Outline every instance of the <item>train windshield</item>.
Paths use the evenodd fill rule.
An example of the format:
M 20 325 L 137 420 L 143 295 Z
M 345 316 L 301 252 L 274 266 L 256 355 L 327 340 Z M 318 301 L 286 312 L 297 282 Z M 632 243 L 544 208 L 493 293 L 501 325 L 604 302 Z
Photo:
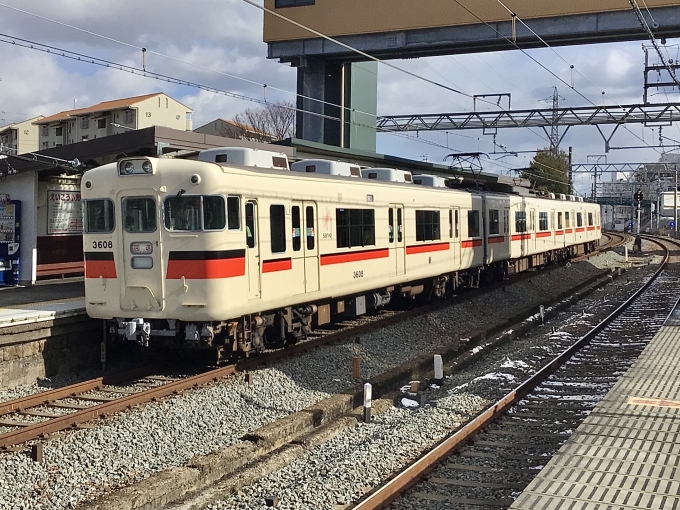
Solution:
M 177 196 L 175 197 L 170 197 L 165 200 L 164 213 L 164 222 L 166 227 L 170 230 L 196 231 L 201 230 L 201 196 Z
M 108 199 L 102 199 L 100 200 L 88 200 L 85 202 L 84 215 L 85 232 L 89 233 L 111 233 L 114 229 L 114 205 L 112 200 Z
M 124 227 L 126 232 L 133 233 L 144 233 L 156 231 L 156 203 L 154 199 L 150 197 L 129 197 L 122 200 L 122 205 L 123 209 Z
M 225 203 L 223 196 L 174 196 L 166 199 L 164 203 L 164 224 L 168 230 L 194 231 L 207 230 L 222 230 L 227 225 Z

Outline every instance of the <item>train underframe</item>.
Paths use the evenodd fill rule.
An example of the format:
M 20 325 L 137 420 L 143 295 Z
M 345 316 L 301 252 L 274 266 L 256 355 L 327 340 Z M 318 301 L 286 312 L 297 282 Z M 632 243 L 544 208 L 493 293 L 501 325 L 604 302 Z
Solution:
M 234 356 L 248 356 L 253 353 L 290 346 L 306 338 L 317 327 L 329 324 L 337 318 L 349 318 L 361 316 L 376 308 L 382 308 L 393 302 L 417 299 L 425 301 L 450 295 L 461 289 L 477 287 L 484 282 L 497 281 L 509 276 L 543 266 L 566 261 L 571 257 L 594 251 L 597 241 L 582 244 L 511 260 L 502 261 L 485 266 L 441 275 L 435 277 L 389 287 L 361 294 L 332 299 L 325 302 L 293 306 L 240 317 L 224 321 L 202 322 L 189 322 L 172 319 L 116 319 L 109 321 L 107 328 L 109 341 L 131 341 L 147 346 L 152 343 L 194 348 L 215 349 L 219 358 L 225 359 Z

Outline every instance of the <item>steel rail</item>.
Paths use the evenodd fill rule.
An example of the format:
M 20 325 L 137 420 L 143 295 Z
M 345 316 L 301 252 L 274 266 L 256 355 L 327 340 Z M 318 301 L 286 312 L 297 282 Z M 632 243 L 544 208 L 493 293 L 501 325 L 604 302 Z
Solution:
M 120 382 L 141 378 L 159 368 L 155 366 L 145 366 L 110 374 L 58 388 L 34 394 L 26 397 L 4 402 L 0 402 L 0 416 L 42 405 L 46 405 L 59 399 L 71 397 L 109 385 L 120 384 Z
M 40 422 L 0 435 L 0 450 L 4 449 L 85 423 L 96 418 L 112 414 L 143 403 L 155 400 L 241 372 L 253 369 L 278 360 L 290 358 L 312 350 L 321 346 L 340 342 L 349 338 L 400 322 L 441 307 L 447 306 L 448 302 L 434 302 L 428 306 L 415 308 L 378 320 L 345 329 L 271 353 L 271 355 L 246 359 L 235 364 L 208 371 L 194 376 L 130 395 L 85 409 Z M 148 375 L 148 367 L 113 375 L 108 375 L 0 404 L 0 416 L 10 413 L 49 403 L 62 398 L 74 397 L 85 392 L 98 389 L 107 384 L 116 384 Z
M 660 266 L 650 279 L 622 304 L 601 322 L 559 355 L 543 367 L 530 378 L 455 432 L 405 469 L 392 478 L 384 485 L 372 491 L 360 502 L 348 508 L 351 510 L 377 510 L 387 505 L 418 482 L 420 478 L 430 471 L 455 450 L 464 444 L 467 439 L 473 436 L 490 423 L 506 412 L 513 404 L 525 396 L 546 379 L 620 315 L 624 311 L 646 290 L 665 268 L 670 256 L 670 251 L 657 240 L 651 239 L 666 250 L 666 254 Z
M 6 449 L 12 446 L 44 437 L 49 434 L 69 429 L 97 418 L 115 413 L 140 404 L 156 400 L 227 377 L 279 360 L 293 357 L 321 346 L 336 342 L 398 322 L 423 312 L 424 306 L 389 317 L 337 332 L 274 352 L 269 356 L 256 357 L 190 377 L 123 397 L 85 409 L 26 426 L 0 435 L 0 449 Z M 61 398 L 74 397 L 85 392 L 101 388 L 107 384 L 114 384 L 146 376 L 150 371 L 146 368 L 133 370 L 113 375 L 108 375 L 11 401 L 0 403 L 0 415 L 50 403 Z
M 205 384 L 223 377 L 233 375 L 236 371 L 235 365 L 231 365 L 167 384 L 105 403 L 86 409 L 38 423 L 0 435 L 0 448 L 5 448 L 44 436 L 48 434 L 68 429 L 93 419 L 114 413 L 139 404 L 155 400 L 175 394 L 187 389 Z

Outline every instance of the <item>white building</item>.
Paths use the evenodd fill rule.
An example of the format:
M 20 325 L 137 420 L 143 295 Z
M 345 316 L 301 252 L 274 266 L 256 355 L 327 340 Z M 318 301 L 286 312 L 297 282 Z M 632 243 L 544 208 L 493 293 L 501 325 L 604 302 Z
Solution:
M 31 152 L 35 152 L 39 150 L 39 129 L 35 122 L 44 118 L 43 116 L 39 116 L 20 122 L 19 122 L 0 127 L 0 147 L 4 148 L 8 148 L 20 154 Z
M 65 111 L 46 117 L 34 122 L 39 128 L 39 150 L 108 136 L 130 130 L 141 129 L 153 126 L 160 126 L 188 131 L 192 131 L 192 109 L 161 92 L 152 94 L 103 102 L 89 107 Z

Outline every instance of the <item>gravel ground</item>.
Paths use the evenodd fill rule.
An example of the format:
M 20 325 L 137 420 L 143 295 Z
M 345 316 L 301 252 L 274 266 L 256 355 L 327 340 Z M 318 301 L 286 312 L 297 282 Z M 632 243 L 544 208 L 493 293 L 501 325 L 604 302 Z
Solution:
M 393 408 L 370 424 L 359 424 L 354 428 L 346 431 L 327 443 L 308 452 L 289 466 L 265 478 L 260 483 L 207 507 L 211 510 L 266 509 L 264 497 L 273 495 L 280 498 L 279 510 L 335 510 L 336 506 L 349 504 L 362 495 L 366 486 L 374 486 L 388 477 L 390 473 L 417 457 L 421 451 L 446 435 L 447 431 L 459 425 L 463 418 L 479 411 L 488 403 L 494 401 L 525 379 L 543 361 L 553 357 L 591 327 L 599 318 L 609 313 L 610 309 L 650 274 L 641 268 L 579 303 L 578 309 L 566 313 L 538 330 L 536 334 L 525 337 L 493 351 L 481 361 L 463 372 L 447 377 L 443 387 L 430 393 L 430 397 L 437 399 L 437 406 L 412 409 L 399 409 Z
M 191 458 L 237 442 L 243 435 L 265 424 L 313 404 L 350 385 L 352 356 L 359 355 L 362 361 L 362 376 L 368 378 L 458 338 L 471 328 L 512 317 L 520 309 L 546 303 L 556 290 L 576 281 L 584 281 L 600 271 L 593 263 L 583 262 L 548 273 L 538 272 L 529 279 L 480 296 L 462 295 L 452 302 L 452 306 L 362 337 L 360 345 L 352 343 L 324 348 L 255 372 L 253 385 L 249 386 L 239 379 L 233 379 L 176 397 L 138 407 L 133 410 L 99 422 L 95 429 L 75 431 L 44 443 L 44 463 L 38 466 L 22 453 L 0 455 L 0 508 L 15 509 L 33 508 L 52 509 L 73 507 L 79 501 L 88 500 L 172 466 L 183 465 Z M 433 418 L 411 425 L 406 420 L 413 412 L 395 408 L 381 418 L 389 429 L 389 434 L 378 423 L 357 427 L 367 434 L 356 442 L 357 454 L 367 449 L 381 456 L 379 461 L 366 461 L 371 469 L 412 455 L 434 436 L 442 434 L 483 404 L 482 400 L 463 393 L 442 397 L 440 406 L 415 413 Z M 400 436 L 395 430 L 403 426 L 412 431 Z M 379 439 L 390 440 L 397 443 L 381 446 Z M 15 389 L 31 394 L 35 387 Z M 338 491 L 344 497 L 351 495 L 344 487 Z

